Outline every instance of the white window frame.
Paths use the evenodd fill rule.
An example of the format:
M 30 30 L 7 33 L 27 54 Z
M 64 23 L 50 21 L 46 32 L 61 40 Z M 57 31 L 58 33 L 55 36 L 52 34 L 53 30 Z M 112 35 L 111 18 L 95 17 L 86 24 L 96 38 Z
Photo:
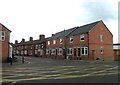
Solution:
M 47 44 L 50 45 L 50 41 L 47 41 Z
M 24 50 L 24 54 L 27 55 L 27 50 Z
M 101 45 L 100 50 L 101 56 L 103 53 L 103 47 Z
M 36 44 L 35 47 L 35 49 L 38 49 L 38 44 Z
M 61 37 L 60 39 L 60 44 L 62 44 L 63 43 L 63 39 Z
M 85 39 L 85 34 L 81 34 L 80 37 L 80 41 L 84 41 Z M 81 39 L 84 38 L 84 40 Z
M 61 48 L 58 49 L 58 54 L 61 55 L 62 55 L 63 51 L 63 49 Z M 60 51 L 61 51 L 61 52 L 60 53 Z
M 38 53 L 38 50 L 35 50 L 35 55 L 39 54 Z
M 56 54 L 56 49 L 52 49 L 52 54 L 51 52 L 52 55 Z
M 67 54 L 70 55 L 74 54 L 73 53 L 73 48 L 68 48 L 67 50 Z M 69 53 L 68 51 L 69 49 Z
M 71 36 L 70 39 L 70 43 L 73 43 L 74 40 L 73 36 Z M 71 41 L 72 39 L 73 41 Z
M 56 40 L 53 40 L 53 44 L 56 44 Z
M 50 50 L 48 49 L 46 49 L 46 54 L 49 54 L 50 52 Z
M 23 49 L 21 52 L 21 55 L 23 55 Z
M 81 47 L 81 55 L 88 55 L 88 47 Z M 84 49 L 84 53 L 82 53 L 82 49 Z M 87 54 L 86 52 L 87 49 Z
M 0 34 L 0 39 L 1 41 L 5 41 L 5 35 L 5 31 L 1 31 Z M 3 34 L 4 32 L 4 35 L 1 34 Z

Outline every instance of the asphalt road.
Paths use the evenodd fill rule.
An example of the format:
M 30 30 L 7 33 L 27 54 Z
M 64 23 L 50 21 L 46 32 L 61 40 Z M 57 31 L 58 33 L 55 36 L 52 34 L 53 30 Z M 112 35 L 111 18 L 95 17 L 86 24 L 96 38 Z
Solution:
M 9 63 L 4 63 L 2 66 L 2 80 L 3 84 L 6 83 L 8 83 L 8 85 L 14 85 L 17 83 L 117 83 L 119 82 L 118 71 L 118 62 L 114 61 L 95 61 L 77 60 L 59 60 L 43 58 L 29 57 L 25 57 L 25 63 L 22 63 L 22 58 L 21 56 L 17 56 L 18 60 L 18 62 L 13 63 L 12 67 Z

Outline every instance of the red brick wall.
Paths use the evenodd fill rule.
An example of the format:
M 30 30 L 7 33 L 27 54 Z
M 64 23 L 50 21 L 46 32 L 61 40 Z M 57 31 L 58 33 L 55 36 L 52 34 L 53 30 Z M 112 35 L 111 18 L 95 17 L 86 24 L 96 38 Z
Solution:
M 89 33 L 89 49 L 90 55 L 89 53 L 90 57 L 94 58 L 93 57 L 94 57 L 95 60 L 97 57 L 101 57 L 103 59 L 112 59 L 113 60 L 114 59 L 113 54 L 113 36 L 108 29 L 103 23 L 104 22 L 101 22 L 97 24 Z M 104 35 L 103 36 L 103 42 L 100 42 L 100 34 Z M 103 54 L 101 55 L 100 49 L 101 45 L 103 48 Z M 92 51 L 93 50 L 95 50 L 94 56 L 93 56 Z
M 56 39 L 56 44 L 53 44 L 53 40 L 50 40 L 50 45 L 47 45 L 47 42 L 46 44 L 46 48 L 53 48 L 64 47 L 65 45 L 65 41 L 66 42 L 66 46 L 74 46 L 72 47 L 77 46 L 81 47 L 79 46 L 84 44 L 87 45 L 88 45 L 88 34 L 85 34 L 85 41 L 81 42 L 80 39 L 80 34 L 78 35 L 73 36 L 74 40 L 73 43 L 70 43 L 70 36 L 67 36 L 64 42 L 64 38 L 63 41 L 63 43 L 61 45 L 59 40 L 61 39 L 59 38 Z
M 5 41 L 2 41 L 2 61 L 5 61 L 7 58 L 9 54 L 9 43 L 10 35 L 10 31 L 9 31 L 5 28 L 1 26 L 2 27 L 2 31 L 5 31 Z M 1 41 L 0 40 L 0 42 L 1 42 Z
M 102 21 L 101 22 L 97 24 L 94 28 L 89 31 L 90 32 L 85 34 L 85 39 L 82 43 L 80 40 L 80 34 L 73 36 L 74 40 L 73 43 L 70 43 L 70 39 L 69 41 L 70 37 L 68 35 L 65 40 L 66 40 L 66 46 L 68 47 L 77 48 L 83 46 L 81 45 L 85 45 L 88 46 L 88 50 L 89 50 L 88 56 L 87 58 L 91 59 L 95 59 L 99 57 L 103 59 L 108 59 L 112 60 L 114 59 L 113 54 L 113 36 L 109 30 L 104 24 Z M 63 44 L 61 44 L 59 43 L 59 39 L 60 38 L 56 39 L 56 43 L 57 44 L 53 45 L 53 40 L 50 40 L 50 45 L 47 45 L 46 43 L 46 48 L 53 48 L 64 47 L 64 41 L 63 39 Z M 103 37 L 103 42 L 100 41 L 100 35 L 104 36 Z M 103 54 L 101 54 L 101 47 L 103 47 Z M 94 54 L 93 52 L 92 50 L 94 50 Z M 75 50 L 78 51 L 78 49 Z
M 76 47 L 76 46 L 79 47 L 82 45 L 88 45 L 88 34 L 84 34 L 85 38 L 85 40 L 84 41 L 80 41 L 80 34 L 73 36 L 73 40 L 74 39 L 73 43 L 70 43 L 70 39 L 68 35 L 67 39 L 66 43 L 67 41 L 67 46 Z

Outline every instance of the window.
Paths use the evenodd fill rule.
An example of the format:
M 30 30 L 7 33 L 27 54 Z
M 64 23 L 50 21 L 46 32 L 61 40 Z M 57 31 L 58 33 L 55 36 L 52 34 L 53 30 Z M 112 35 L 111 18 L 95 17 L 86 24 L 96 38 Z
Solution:
M 62 48 L 59 48 L 58 50 L 58 54 L 62 54 Z
M 31 51 L 33 48 L 32 44 L 30 47 Z
M 100 35 L 100 40 L 102 43 L 103 39 L 103 35 Z
M 49 49 L 46 49 L 46 54 L 49 54 Z
M 55 54 L 55 49 L 52 49 L 52 54 Z
M 50 45 L 50 41 L 48 41 L 47 44 Z
M 35 50 L 35 55 L 37 55 L 37 50 Z
M 53 40 L 53 44 L 56 44 L 56 40 Z
M 100 48 L 101 54 L 103 54 L 103 47 Z
M 81 34 L 80 37 L 80 41 L 84 41 L 84 34 Z
M 1 41 L 5 41 L 5 31 L 1 31 L 0 34 L 0 39 Z
M 60 44 L 62 44 L 63 43 L 63 39 L 61 38 L 60 40 Z
M 81 55 L 88 55 L 88 47 L 81 47 Z
M 70 37 L 70 43 L 73 43 L 73 37 L 74 36 Z
M 68 48 L 67 50 L 67 54 L 70 55 L 72 55 L 73 51 L 73 49 L 72 48 Z
M 35 49 L 38 49 L 38 45 L 37 46 L 36 44 Z

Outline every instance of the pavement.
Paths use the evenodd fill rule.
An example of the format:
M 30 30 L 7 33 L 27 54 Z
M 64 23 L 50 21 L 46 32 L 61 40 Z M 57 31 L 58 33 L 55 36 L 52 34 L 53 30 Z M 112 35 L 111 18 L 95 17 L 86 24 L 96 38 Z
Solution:
M 118 62 L 114 61 L 99 61 L 81 60 L 58 60 L 45 58 L 35 57 L 28 57 L 30 56 L 25 57 L 25 61 L 26 62 L 22 63 L 22 56 L 15 56 L 18 58 L 18 62 L 14 62 L 12 66 L 8 63 L 3 63 L 2 66 L 2 80 L 3 84 L 6 83 L 7 83 L 10 85 L 14 85 L 17 83 L 118 83 L 119 81 L 119 77 L 118 75 L 119 73 L 118 68 L 119 70 Z

